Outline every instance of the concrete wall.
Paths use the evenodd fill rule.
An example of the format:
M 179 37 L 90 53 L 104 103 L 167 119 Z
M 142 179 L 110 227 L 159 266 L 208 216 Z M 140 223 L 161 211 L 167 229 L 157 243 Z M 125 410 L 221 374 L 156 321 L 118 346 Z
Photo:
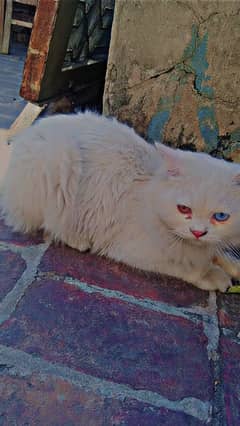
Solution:
M 240 1 L 222 0 L 116 0 L 116 2 L 104 96 L 104 114 L 117 116 L 122 122 L 127 122 L 150 141 L 157 140 L 168 142 L 175 146 L 206 151 L 218 156 L 240 161 Z

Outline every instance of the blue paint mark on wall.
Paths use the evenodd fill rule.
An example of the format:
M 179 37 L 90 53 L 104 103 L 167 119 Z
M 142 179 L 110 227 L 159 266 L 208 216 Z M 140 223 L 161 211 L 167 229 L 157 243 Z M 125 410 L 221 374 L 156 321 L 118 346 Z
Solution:
M 189 73 L 194 75 L 194 87 L 195 89 L 201 97 L 199 97 L 199 106 L 197 112 L 198 121 L 201 134 L 206 144 L 206 151 L 210 152 L 217 147 L 219 131 L 214 108 L 214 91 L 208 82 L 212 79 L 206 73 L 209 66 L 207 60 L 208 34 L 206 33 L 202 36 L 199 35 L 196 25 L 193 25 L 192 30 L 192 37 L 190 42 L 185 49 L 181 63 L 175 69 L 180 86 L 183 82 L 183 77 L 188 78 Z M 172 109 L 175 103 L 180 100 L 178 95 L 173 98 L 169 97 L 161 98 L 158 106 L 158 110 L 154 116 L 153 116 L 148 128 L 147 137 L 150 143 L 155 141 L 153 140 L 163 141 L 164 135 L 164 129 L 167 123 L 170 118 Z
M 219 131 L 217 122 L 215 117 L 214 106 L 212 105 L 210 106 L 203 106 L 198 109 L 198 117 L 201 134 L 206 144 L 207 151 L 209 152 L 217 147 L 218 137 Z
M 212 98 L 214 94 L 212 86 L 206 85 L 206 82 L 210 80 L 210 76 L 205 75 L 209 65 L 206 58 L 207 52 L 208 35 L 206 32 L 201 39 L 199 35 L 195 24 L 192 29 L 192 38 L 184 53 L 183 59 L 187 65 L 188 71 L 192 71 L 195 75 L 195 87 L 199 94 Z
M 158 109 L 156 113 L 152 118 L 148 127 L 147 134 L 147 139 L 150 143 L 154 143 L 154 141 L 157 141 L 162 142 L 164 138 L 164 129 L 171 115 L 171 112 L 174 105 L 178 100 L 179 102 L 179 96 L 175 94 L 173 98 L 173 96 L 169 96 L 161 97 L 158 103 Z
M 213 99 L 214 97 L 214 89 L 206 82 L 209 82 L 211 76 L 205 75 L 209 65 L 207 61 L 208 34 L 206 33 L 201 37 L 200 37 L 196 26 L 194 25 L 192 29 L 192 38 L 189 44 L 185 50 L 183 59 L 188 72 L 192 72 L 194 74 L 195 78 L 194 82 L 195 88 L 199 94 L 204 97 L 197 111 L 200 131 L 203 138 L 206 144 L 206 150 L 209 152 L 217 147 L 219 130 L 215 115 Z
M 169 119 L 170 115 L 170 111 L 167 110 L 158 112 L 153 116 L 148 128 L 147 136 L 148 140 L 150 143 L 154 143 L 154 141 L 157 141 L 162 142 L 163 138 L 163 133 L 165 124 L 166 124 Z

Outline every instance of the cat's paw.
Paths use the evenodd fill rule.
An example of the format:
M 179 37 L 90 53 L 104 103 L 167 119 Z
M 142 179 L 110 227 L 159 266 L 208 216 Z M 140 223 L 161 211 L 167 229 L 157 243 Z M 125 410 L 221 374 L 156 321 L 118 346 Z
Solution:
M 217 290 L 221 292 L 226 292 L 228 288 L 232 286 L 232 284 L 230 276 L 223 271 L 220 267 L 216 266 L 216 267 L 211 268 L 203 278 L 196 283 L 197 286 L 202 289 L 212 291 Z

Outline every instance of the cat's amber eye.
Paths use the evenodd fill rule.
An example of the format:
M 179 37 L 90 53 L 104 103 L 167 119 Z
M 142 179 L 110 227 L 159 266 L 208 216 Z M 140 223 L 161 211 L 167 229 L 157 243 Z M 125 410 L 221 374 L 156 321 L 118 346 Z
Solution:
M 187 215 L 191 215 L 192 213 L 192 211 L 190 207 L 183 205 L 177 205 L 177 208 L 180 213 Z

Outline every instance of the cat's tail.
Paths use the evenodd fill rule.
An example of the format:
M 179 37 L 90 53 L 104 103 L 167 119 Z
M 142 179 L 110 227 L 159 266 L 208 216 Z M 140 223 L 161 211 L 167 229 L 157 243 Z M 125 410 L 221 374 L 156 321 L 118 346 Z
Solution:
M 8 141 L 9 133 L 8 135 L 8 130 L 2 129 L 0 129 L 0 188 L 7 170 L 11 155 L 12 146 L 11 145 Z

